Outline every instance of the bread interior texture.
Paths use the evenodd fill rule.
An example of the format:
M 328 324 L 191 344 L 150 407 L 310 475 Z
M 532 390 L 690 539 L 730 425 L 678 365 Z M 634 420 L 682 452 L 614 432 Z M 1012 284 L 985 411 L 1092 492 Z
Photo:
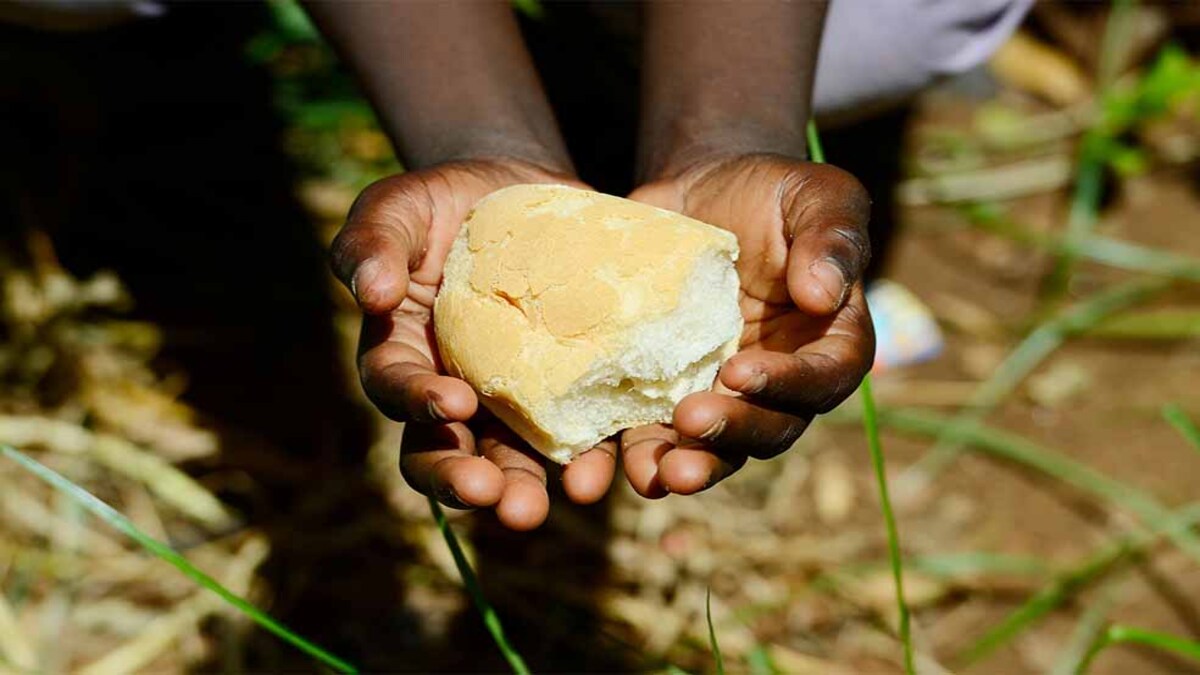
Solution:
M 538 448 L 557 462 L 564 463 L 617 431 L 645 424 L 670 422 L 675 405 L 687 394 L 710 389 L 722 362 L 735 352 L 742 328 L 742 320 L 737 303 L 728 300 L 737 297 L 738 279 L 729 255 L 710 250 L 696 259 L 673 312 L 633 325 L 624 335 L 623 346 L 598 359 L 566 396 L 547 401 L 533 413 L 533 421 L 557 441 L 553 447 Z

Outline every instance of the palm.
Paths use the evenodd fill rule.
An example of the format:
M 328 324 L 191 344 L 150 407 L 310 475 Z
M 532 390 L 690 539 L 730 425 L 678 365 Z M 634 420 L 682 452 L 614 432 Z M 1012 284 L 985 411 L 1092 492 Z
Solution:
M 397 182 L 404 181 L 403 198 L 396 200 L 395 208 L 412 211 L 406 222 L 425 223 L 424 253 L 409 273 L 409 282 L 402 301 L 389 315 L 368 317 L 366 329 L 376 338 L 408 346 L 442 372 L 433 331 L 433 305 L 443 274 L 445 259 L 462 223 L 475 203 L 491 192 L 513 184 L 544 182 L 572 182 L 567 179 L 529 167 L 480 163 L 449 164 L 432 170 L 394 177 Z M 421 238 L 421 234 L 397 230 L 397 236 L 409 239 Z M 375 189 L 394 190 L 385 180 Z
M 873 340 L 859 276 L 868 254 L 865 236 L 868 199 L 855 179 L 835 168 L 764 155 L 747 155 L 695 167 L 675 177 L 640 187 L 631 198 L 676 211 L 735 233 L 739 242 L 740 307 L 745 323 L 739 351 L 722 366 L 714 391 L 686 396 L 675 409 L 671 428 L 655 426 L 631 430 L 622 435 L 626 473 L 637 492 L 647 496 L 697 492 L 736 470 L 749 457 L 771 457 L 788 448 L 815 415 L 839 403 L 857 386 L 873 355 Z
M 334 268 L 354 293 L 365 314 L 358 361 L 365 392 L 383 413 L 406 424 L 401 450 L 401 471 L 412 485 L 452 506 L 494 507 L 501 521 L 519 530 L 534 527 L 544 519 L 548 510 L 545 470 L 539 457 L 514 435 L 478 414 L 478 397 L 465 382 L 446 375 L 439 358 L 433 322 L 433 306 L 450 247 L 474 204 L 491 192 L 514 184 L 545 182 L 581 184 L 524 162 L 475 160 L 396 175 L 373 185 L 360 196 L 332 250 Z M 563 474 L 565 491 L 576 501 L 595 501 L 606 490 L 612 475 L 612 457 L 588 453 Z
M 679 180 L 649 185 L 634 192 L 631 198 L 681 212 L 693 218 L 732 231 L 738 237 L 740 252 L 737 267 L 740 283 L 739 303 L 745 323 L 740 350 L 761 349 L 779 352 L 791 352 L 820 337 L 831 324 L 830 316 L 810 316 L 800 309 L 789 294 L 787 280 L 790 242 L 779 196 L 784 189 L 788 174 L 772 175 L 747 166 L 733 165 L 707 172 L 696 181 Z

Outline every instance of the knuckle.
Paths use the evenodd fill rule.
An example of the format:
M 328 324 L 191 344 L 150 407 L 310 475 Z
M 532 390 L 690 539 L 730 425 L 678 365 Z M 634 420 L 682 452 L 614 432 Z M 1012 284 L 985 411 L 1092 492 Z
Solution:
M 832 229 L 832 234 L 846 246 L 850 249 L 849 259 L 842 262 L 850 268 L 846 271 L 856 277 L 864 270 L 869 263 L 872 256 L 872 250 L 868 234 L 865 228 L 837 226 Z
M 756 459 L 771 459 L 789 450 L 801 436 L 804 432 L 808 424 L 807 420 L 797 417 L 792 417 L 782 427 L 772 434 L 770 438 L 757 445 L 750 455 Z
M 547 485 L 547 479 L 545 473 L 536 472 L 527 467 L 519 466 L 506 466 L 501 469 L 502 473 L 508 481 L 516 481 L 520 480 L 527 481 L 531 480 L 542 486 Z
M 789 222 L 789 230 L 794 231 L 818 208 L 822 218 L 822 225 L 832 225 L 835 232 L 849 241 L 861 256 L 869 256 L 870 248 L 867 233 L 871 209 L 871 200 L 867 191 L 860 181 L 847 171 L 827 164 L 810 164 L 794 168 L 781 180 L 782 202 L 785 217 Z

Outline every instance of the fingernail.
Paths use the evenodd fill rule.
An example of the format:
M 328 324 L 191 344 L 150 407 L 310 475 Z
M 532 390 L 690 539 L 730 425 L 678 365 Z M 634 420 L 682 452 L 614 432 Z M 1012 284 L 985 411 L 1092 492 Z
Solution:
M 471 507 L 463 503 L 451 486 L 442 484 L 438 486 L 435 490 L 434 496 L 437 501 L 449 508 L 460 509 L 470 509 Z
M 369 287 L 379 275 L 382 270 L 380 262 L 374 259 L 368 259 L 357 267 L 354 274 L 351 279 L 351 291 L 357 301 L 361 303 L 363 298 L 359 295 L 360 289 L 365 289 Z
M 764 390 L 768 383 L 768 378 L 766 374 L 762 372 L 758 372 L 753 375 L 741 389 L 742 393 L 751 394 L 759 393 Z
M 727 425 L 727 421 L 723 416 L 698 437 L 700 440 L 709 441 L 713 440 L 723 432 Z
M 821 288 L 834 304 L 835 308 L 842 305 L 849 290 L 841 268 L 827 258 L 814 262 L 809 269 L 810 275 L 815 279 Z
M 431 418 L 436 421 L 447 421 L 450 419 L 443 410 L 440 405 L 442 398 L 440 394 L 430 390 L 426 395 L 428 400 L 427 405 L 428 412 Z

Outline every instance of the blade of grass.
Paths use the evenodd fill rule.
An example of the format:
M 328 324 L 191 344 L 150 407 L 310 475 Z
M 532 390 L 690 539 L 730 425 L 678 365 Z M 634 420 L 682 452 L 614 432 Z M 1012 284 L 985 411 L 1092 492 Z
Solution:
M 1047 300 L 1056 301 L 1065 294 L 1078 256 L 1074 250 L 1090 236 L 1097 222 L 1104 177 L 1104 163 L 1095 148 L 1098 144 L 1099 133 L 1090 129 L 1084 136 L 1081 146 L 1079 163 L 1076 175 L 1074 190 L 1070 205 L 1063 250 L 1057 255 L 1057 260 L 1045 286 L 1044 296 Z
M 1092 235 L 1085 240 L 1076 244 L 1073 250 L 1080 256 L 1111 267 L 1179 279 L 1194 282 L 1200 282 L 1200 261 L 1191 257 L 1159 250 L 1104 236 Z
M 815 121 L 810 120 L 806 127 L 806 137 L 810 156 L 812 161 L 816 163 L 825 163 L 826 161 L 823 148 Z
M 341 673 L 357 673 L 353 666 L 298 635 L 194 566 L 168 545 L 145 534 L 127 518 L 101 500 L 63 476 L 10 446 L 0 444 L 0 454 L 47 483 L 59 492 L 107 524 L 128 537 L 153 555 L 173 566 L 196 583 L 214 593 L 271 633 L 327 666 Z
M 863 381 L 860 389 L 863 402 L 863 420 L 876 480 L 887 533 L 889 558 L 895 587 L 897 607 L 899 614 L 899 632 L 904 651 L 904 662 L 905 672 L 911 675 L 915 673 L 912 648 L 910 618 L 903 585 L 903 566 L 899 543 L 899 536 L 888 490 L 884 459 L 875 404 L 871 386 L 871 379 L 869 374 Z
M 511 0 L 515 10 L 529 19 L 537 21 L 545 18 L 545 8 L 539 0 Z
M 1078 257 L 1118 269 L 1200 283 L 1200 260 L 1190 257 L 1105 236 L 1094 234 L 1079 242 L 1069 243 L 1060 235 L 1038 233 L 1016 223 L 990 206 L 978 203 L 963 207 L 961 211 L 973 225 L 984 231 L 1020 244 L 1058 254 L 1071 253 Z
M 1099 599 L 1092 604 L 1080 619 L 1065 648 L 1056 661 L 1049 675 L 1072 675 L 1078 671 L 1098 636 L 1102 634 L 1106 626 L 1108 616 L 1116 602 L 1118 589 L 1114 586 L 1119 582 L 1110 582 L 1102 589 Z
M 957 581 L 985 574 L 998 574 L 1020 576 L 1049 576 L 1053 570 L 1040 558 L 974 551 L 969 552 L 910 557 L 904 561 L 905 571 L 912 570 L 928 576 L 951 581 Z M 865 562 L 840 564 L 832 574 L 839 578 L 859 576 L 874 572 L 882 568 L 890 568 L 890 560 L 875 560 Z
M 951 439 L 976 448 L 987 453 L 1034 469 L 1133 514 L 1150 528 L 1170 525 L 1163 531 L 1179 548 L 1200 563 L 1200 538 L 1188 528 L 1171 522 L 1171 512 L 1151 495 L 1114 479 L 1057 451 L 1049 449 L 1019 435 L 996 429 L 974 422 L 963 422 L 936 414 L 907 410 L 880 410 L 879 418 L 881 423 L 898 431 L 923 435 L 947 434 Z
M 905 566 L 933 576 L 945 578 L 957 578 L 968 577 L 984 574 L 1001 574 L 1034 576 L 1045 575 L 1048 571 L 1048 565 L 1040 558 L 984 552 L 965 552 L 910 558 Z
M 1200 430 L 1192 421 L 1184 410 L 1178 404 L 1169 404 L 1163 408 L 1162 414 L 1168 423 L 1172 425 L 1197 452 L 1200 452 Z
M 1112 568 L 1114 564 L 1127 555 L 1126 549 L 1111 550 L 1107 549 L 1100 554 L 1086 561 L 1082 566 L 1061 576 L 1042 589 L 1010 614 L 1000 623 L 990 629 L 959 656 L 959 661 L 965 665 L 974 664 L 991 654 L 1061 605 L 1078 591 Z
M 1109 318 L 1086 330 L 1079 332 L 1080 336 L 1105 339 L 1158 340 L 1179 340 L 1200 338 L 1200 312 L 1174 309 L 1163 309 L 1124 313 Z
M 522 657 L 510 644 L 505 634 L 498 615 L 486 598 L 456 536 L 449 526 L 444 513 L 436 499 L 429 496 L 428 500 L 436 523 L 442 533 L 466 588 L 483 620 L 484 624 L 514 673 L 518 675 L 528 675 L 530 672 Z
M 1079 565 L 1061 574 L 966 649 L 960 659 L 969 664 L 985 657 L 1064 603 L 1071 597 L 1094 581 L 1126 562 L 1137 558 L 1171 528 L 1190 528 L 1200 522 L 1200 503 L 1180 508 L 1165 522 L 1161 522 L 1153 528 L 1126 535 L 1103 547 Z
M 1102 146 L 1105 131 L 1094 125 L 1085 132 L 1079 151 L 1079 161 L 1064 240 L 1069 248 L 1060 254 L 1046 284 L 1045 299 L 1055 302 L 1065 294 L 1078 256 L 1071 250 L 1091 236 L 1097 221 L 1103 189 L 1105 162 Z M 1117 57 L 1122 54 L 1129 37 L 1133 0 L 1114 0 L 1112 12 L 1108 18 L 1101 46 L 1101 56 L 1098 71 L 1098 99 L 1104 101 L 1115 78 L 1118 65 Z
M 706 603 L 705 607 L 706 617 L 710 646 L 715 661 L 716 671 L 718 675 L 724 675 L 725 671 L 723 657 L 720 649 L 712 619 L 711 608 L 711 589 L 706 589 Z
M 1034 329 L 1009 355 L 989 378 L 979 385 L 963 410 L 953 419 L 958 426 L 979 422 L 1016 390 L 1030 374 L 1066 341 L 1067 336 L 1089 328 L 1109 315 L 1133 305 L 1166 288 L 1169 282 L 1157 279 L 1125 282 L 1080 302 Z M 919 493 L 930 481 L 956 458 L 962 449 L 962 443 L 950 436 L 952 426 L 947 425 L 935 438 L 934 445 L 922 458 L 907 469 L 897 481 L 897 490 L 906 497 Z
M 899 621 L 899 636 L 903 647 L 905 672 L 909 675 L 915 674 L 911 630 L 911 621 L 903 584 L 903 564 L 900 548 L 898 531 L 888 489 L 884 458 L 877 420 L 870 375 L 863 378 L 860 389 L 863 405 L 863 420 L 886 528 L 889 558 L 894 582 Z M 815 122 L 810 119 L 806 127 L 806 136 L 810 154 L 814 162 L 824 163 L 826 159 Z
M 1200 663 L 1200 643 L 1173 635 L 1124 625 L 1113 625 L 1101 634 L 1100 638 L 1095 642 L 1076 672 L 1079 674 L 1086 673 L 1097 656 L 1105 649 L 1116 644 L 1137 644 L 1172 653 Z
M 782 671 L 779 669 L 767 648 L 761 644 L 755 644 L 746 657 L 750 675 L 782 675 Z

